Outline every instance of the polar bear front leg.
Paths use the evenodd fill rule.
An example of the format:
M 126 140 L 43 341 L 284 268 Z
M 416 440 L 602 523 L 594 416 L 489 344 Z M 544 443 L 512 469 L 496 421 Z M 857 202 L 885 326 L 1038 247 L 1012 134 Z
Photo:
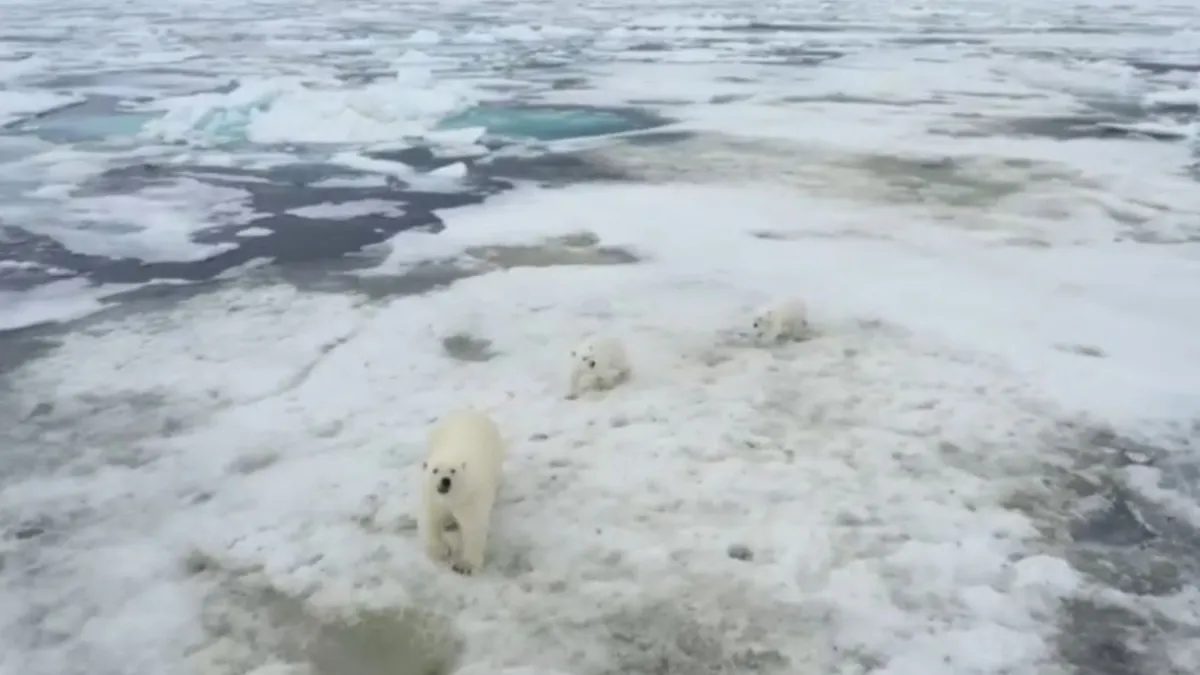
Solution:
M 471 575 L 482 568 L 489 530 L 490 522 L 490 505 L 472 507 L 454 515 L 459 523 L 462 543 L 461 553 L 458 560 L 452 564 L 453 571 L 463 575 Z
M 584 391 L 595 387 L 597 376 L 594 371 L 580 368 L 573 371 L 571 376 L 569 393 L 567 397 L 570 400 L 577 399 Z
M 777 345 L 785 341 L 787 332 L 787 319 L 775 315 L 770 318 L 766 334 L 766 340 L 768 344 Z
M 568 387 L 568 393 L 566 397 L 569 400 L 577 399 L 582 389 L 582 372 L 576 369 L 571 372 Z
M 436 562 L 444 562 L 451 557 L 452 551 L 444 536 L 444 525 L 448 515 L 442 509 L 428 504 L 424 509 L 418 525 L 427 555 Z

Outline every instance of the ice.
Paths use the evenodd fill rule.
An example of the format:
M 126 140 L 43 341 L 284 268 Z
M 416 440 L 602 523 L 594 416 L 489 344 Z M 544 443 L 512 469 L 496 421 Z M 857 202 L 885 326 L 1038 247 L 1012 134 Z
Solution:
M 39 91 L 22 91 L 0 90 L 0 126 L 4 126 L 25 118 L 32 114 L 42 113 L 78 101 L 79 97 L 70 95 Z
M 352 202 L 340 203 L 325 203 L 292 209 L 287 212 L 304 218 L 338 220 L 367 215 L 399 215 L 404 212 L 398 203 L 381 200 L 361 200 Z
M 335 164 L 348 168 L 406 180 L 411 179 L 418 174 L 413 168 L 401 162 L 373 158 L 354 152 L 343 152 L 333 156 L 330 161 Z
M 931 675 L 1086 672 L 1097 656 L 1150 673 L 1197 673 L 1200 606 L 1189 540 L 1199 526 L 1193 420 L 1200 401 L 1198 217 L 1193 148 L 1177 139 L 1195 125 L 1192 74 L 1146 72 L 1194 59 L 1194 10 L 1162 4 L 831 3 L 474 3 L 249 3 L 123 4 L 120 22 L 90 0 L 51 5 L 0 1 L 25 43 L 0 41 L 0 106 L 45 82 L 58 83 L 13 115 L 32 115 L 99 86 L 97 72 L 134 73 L 149 123 L 131 152 L 32 145 L 5 166 L 3 222 L 53 237 L 71 253 L 163 263 L 203 259 L 232 247 L 192 241 L 216 225 L 232 226 L 248 248 L 288 237 L 286 232 L 251 225 L 250 190 L 158 177 L 120 195 L 78 189 L 115 162 L 271 169 L 300 159 L 370 173 L 323 178 L 297 189 L 372 190 L 374 198 L 287 206 L 289 215 L 322 221 L 398 215 L 405 205 L 376 198 L 397 180 L 419 190 L 460 190 L 496 134 L 519 142 L 503 151 L 533 161 L 544 148 L 601 128 L 573 157 L 622 180 L 542 189 L 524 183 L 475 207 L 438 210 L 446 229 L 397 234 L 378 268 L 351 273 L 250 261 L 202 286 L 145 288 L 121 297 L 76 278 L 0 296 L 0 641 L 0 671 L 28 674 L 368 675 L 383 672 L 531 675 L 742 672 Z M 488 407 L 514 442 L 484 570 L 468 580 L 431 564 L 415 539 L 416 473 L 426 426 L 450 406 Z M 635 376 L 613 392 L 566 401 L 567 351 L 585 334 L 617 333 L 629 344 Z M 766 349 L 747 344 L 749 313 L 766 301 L 798 293 L 812 306 L 813 339 Z M 1136 546 L 1086 541 L 1076 527 L 1094 505 L 1121 505 Z M 372 155 L 416 146 L 452 162 L 431 172 Z M 590 264 L 586 251 L 618 251 L 620 264 Z M 3 260 L 0 275 L 34 270 L 33 263 Z M 63 330 L 22 326 L 86 317 Z M 198 80 L 229 86 L 190 94 Z M 1141 450 L 1113 447 L 1128 434 Z M 634 134 L 664 122 L 666 134 Z
M 1195 527 L 1200 527 L 1200 505 L 1187 495 L 1174 490 L 1166 489 L 1163 485 L 1163 470 L 1146 466 L 1129 466 L 1123 470 L 1123 481 L 1136 492 L 1164 509 L 1175 517 L 1183 519 Z
M 63 280 L 44 285 L 31 291 L 21 292 L 0 291 L 0 332 L 48 323 L 63 322 L 87 316 L 106 306 L 102 297 L 115 293 L 118 289 L 109 288 L 99 292 L 87 290 L 86 284 L 79 280 Z
M 167 309 L 162 319 L 128 317 L 94 333 L 68 335 L 57 352 L 18 371 L 17 388 L 27 409 L 44 393 L 55 392 L 54 420 L 107 399 L 76 433 L 122 434 L 103 407 L 155 391 L 174 420 L 170 437 L 137 442 L 156 461 L 127 470 L 127 501 L 90 497 L 115 523 L 138 511 L 137 525 L 105 532 L 109 555 L 128 555 L 161 540 L 209 561 L 202 586 L 235 577 L 280 594 L 340 608 L 419 602 L 424 610 L 452 617 L 468 644 L 465 661 L 549 666 L 590 673 L 613 660 L 633 670 L 681 631 L 716 650 L 755 649 L 802 671 L 826 672 L 847 657 L 892 673 L 1031 672 L 1051 654 L 1057 608 L 1082 582 L 1039 532 L 1052 512 L 1011 502 L 1013 490 L 1050 494 L 1038 478 L 1061 460 L 1051 449 L 1072 439 L 1074 411 L 1118 411 L 1133 417 L 1198 402 L 1191 376 L 1200 360 L 1190 340 L 1172 340 L 1181 318 L 1105 301 L 1084 283 L 1057 294 L 1051 268 L 974 244 L 962 233 L 954 256 L 931 257 L 917 248 L 920 229 L 895 226 L 907 243 L 811 238 L 790 242 L 752 237 L 754 230 L 809 232 L 792 214 L 854 209 L 851 203 L 813 201 L 780 189 L 632 186 L 576 188 L 510 195 L 497 203 L 448 212 L 444 235 L 401 234 L 397 249 L 409 238 L 459 247 L 526 242 L 583 231 L 648 257 L 634 267 L 517 269 L 466 279 L 440 292 L 360 308 L 348 299 L 251 285 L 208 294 Z M 426 562 L 411 527 L 422 433 L 431 419 L 456 404 L 490 406 L 514 443 L 487 568 L 481 577 L 464 581 Z M 635 378 L 624 388 L 577 402 L 564 401 L 565 353 L 579 338 L 599 328 L 624 335 L 634 358 Z M 818 338 L 771 351 L 750 348 L 732 333 L 761 301 L 784 292 L 810 297 Z M 51 514 L 96 487 L 35 474 L 6 488 L 0 503 Z M 98 596 L 82 578 L 47 593 L 86 592 L 96 615 L 130 617 L 181 576 L 158 563 L 140 576 L 159 580 L 131 600 L 117 592 Z M 1087 386 L 1050 389 L 1044 383 L 1078 380 L 1080 357 L 1053 349 L 1063 338 L 1099 341 L 1125 334 L 1129 346 L 1091 364 Z M 139 652 L 147 669 L 181 668 L 175 656 L 126 636 L 85 631 L 79 639 L 87 654 L 116 642 Z M 158 644 L 208 644 L 177 616 L 197 609 L 173 599 L 152 633 Z M 496 358 L 461 364 L 443 354 L 440 338 L 465 329 L 490 342 Z M 227 645 L 220 654 L 249 670 L 273 655 Z M 650 643 L 605 643 L 595 624 L 647 634 Z M 747 622 L 764 636 L 746 643 L 724 621 Z M 695 654 L 669 651 L 663 658 L 684 673 Z M 725 555 L 734 542 L 753 551 L 748 563 Z M 89 454 L 98 475 L 119 470 Z M 1130 334 L 1133 312 L 1149 333 Z M 662 222 L 687 224 L 684 239 Z M 657 606 L 694 608 L 678 617 Z
M 418 137 L 434 128 L 441 119 L 468 107 L 480 99 L 469 88 L 452 80 L 435 79 L 428 68 L 417 65 L 402 65 L 394 75 L 357 87 L 338 86 L 334 83 L 309 83 L 299 78 L 262 79 L 243 82 L 231 92 L 194 94 L 161 101 L 157 105 L 166 110 L 163 117 L 147 124 L 144 131 L 148 136 L 169 141 L 217 142 L 244 139 L 252 143 L 356 143 L 390 141 L 407 136 Z
M 346 152 L 338 154 L 331 158 L 331 163 L 357 170 L 399 179 L 419 189 L 456 191 L 462 187 L 461 180 L 468 173 L 465 164 L 458 162 L 425 173 L 421 173 L 401 162 L 373 158 L 354 152 Z
M 1146 104 L 1152 107 L 1163 106 L 1185 106 L 1200 107 L 1200 90 L 1192 89 L 1182 89 L 1172 92 L 1159 92 L 1146 96 Z
M 435 31 L 427 29 L 421 29 L 412 33 L 407 39 L 410 44 L 435 45 L 441 42 L 441 37 L 439 33 Z
M 269 236 L 274 232 L 268 228 L 256 227 L 252 226 L 238 231 L 237 235 L 240 237 L 254 237 Z
M 531 26 L 526 24 L 501 28 L 497 28 L 487 33 L 498 41 L 539 42 L 546 39 L 551 39 L 586 35 L 588 31 L 576 28 L 548 25 Z
M 470 126 L 454 129 L 443 129 L 425 134 L 426 141 L 435 145 L 450 148 L 467 148 L 476 147 L 486 133 L 488 128 L 482 126 Z
M 0 82 L 8 83 L 19 80 L 22 76 L 39 71 L 49 65 L 46 59 L 33 56 L 26 52 L 4 50 L 4 59 L 0 61 Z
M 45 221 L 38 223 L 37 230 L 53 235 L 69 249 L 77 253 L 121 257 L 135 257 L 145 261 L 182 261 L 203 259 L 229 248 L 229 244 L 202 244 L 193 240 L 193 235 L 217 224 L 233 224 L 250 220 L 255 212 L 247 205 L 248 193 L 240 189 L 209 185 L 193 179 L 182 179 L 172 184 L 148 186 L 134 193 L 79 197 L 64 195 L 46 199 L 47 203 L 38 208 L 47 214 Z

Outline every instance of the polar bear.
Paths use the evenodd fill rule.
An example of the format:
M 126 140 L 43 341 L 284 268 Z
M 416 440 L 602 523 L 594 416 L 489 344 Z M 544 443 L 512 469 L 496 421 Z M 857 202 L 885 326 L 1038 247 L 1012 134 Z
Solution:
M 809 326 L 807 320 L 807 304 L 799 298 L 788 298 L 759 308 L 755 314 L 752 323 L 752 330 L 755 341 L 762 345 L 802 339 L 807 336 Z
M 631 374 L 631 366 L 623 343 L 617 338 L 609 336 L 587 338 L 570 352 L 571 367 L 567 399 L 575 399 L 586 390 L 601 390 L 610 389 L 624 382 Z
M 445 538 L 447 528 L 457 524 L 462 545 L 456 560 L 452 562 L 452 569 L 459 574 L 470 575 L 482 568 L 488 535 L 491 513 L 501 479 L 506 447 L 498 427 L 486 413 L 471 408 L 445 414 L 433 427 L 428 436 L 426 458 L 422 465 L 421 508 L 418 520 L 418 527 L 429 557 L 442 563 L 452 558 L 452 548 Z

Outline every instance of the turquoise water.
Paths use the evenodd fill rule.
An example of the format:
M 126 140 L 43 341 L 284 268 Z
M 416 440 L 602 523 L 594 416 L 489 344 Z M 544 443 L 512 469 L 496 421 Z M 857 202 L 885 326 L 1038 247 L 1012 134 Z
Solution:
M 87 143 L 136 136 L 148 121 L 161 117 L 161 113 L 123 110 L 116 99 L 97 97 L 75 105 L 65 106 L 8 126 L 6 130 L 10 133 L 32 134 L 45 141 L 64 144 Z
M 648 128 L 661 125 L 662 121 L 648 114 L 634 110 L 591 108 L 572 106 L 523 106 L 486 105 L 476 107 L 443 120 L 439 127 L 448 129 L 485 126 L 489 135 L 511 138 L 547 141 L 604 135 Z
M 661 126 L 665 120 L 639 110 L 570 106 L 518 105 L 491 104 L 478 106 L 444 119 L 437 127 L 443 129 L 485 127 L 490 136 L 508 139 L 546 141 L 597 136 Z M 44 140 L 56 143 L 86 143 L 135 137 L 149 122 L 162 116 L 160 112 L 122 110 L 115 100 L 96 98 L 77 105 L 64 107 L 10 126 L 9 132 L 31 133 Z M 198 119 L 195 128 L 199 135 L 221 145 L 245 144 L 245 130 L 255 112 L 267 108 L 268 102 L 251 105 L 213 109 Z

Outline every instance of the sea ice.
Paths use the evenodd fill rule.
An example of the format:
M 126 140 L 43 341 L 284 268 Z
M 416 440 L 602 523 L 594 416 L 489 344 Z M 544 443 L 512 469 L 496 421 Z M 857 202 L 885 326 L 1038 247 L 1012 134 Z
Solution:
M 977 673 L 1033 672 L 1052 655 L 1057 607 L 1082 586 L 1044 527 L 1058 516 L 1052 477 L 1081 433 L 1077 413 L 1116 408 L 1136 417 L 1174 398 L 1195 406 L 1196 355 L 1168 317 L 1139 316 L 1158 331 L 1135 336 L 1125 324 L 1141 308 L 1103 302 L 1080 279 L 1070 292 L 1046 292 L 1053 270 L 959 240 L 956 256 L 931 258 L 910 245 L 829 238 L 761 239 L 756 228 L 806 232 L 790 215 L 818 205 L 778 189 L 643 186 L 574 188 L 507 195 L 493 205 L 449 211 L 445 235 L 400 235 L 459 247 L 525 241 L 582 231 L 647 254 L 639 265 L 585 269 L 521 268 L 461 280 L 446 290 L 363 305 L 351 299 L 248 284 L 196 297 L 155 316 L 132 315 L 90 332 L 67 335 L 58 351 L 12 374 L 21 410 L 53 399 L 38 426 L 71 420 L 76 477 L 29 468 L 0 492 L 0 512 L 15 523 L 36 516 L 60 528 L 58 543 L 43 543 L 42 581 L 11 591 L 12 607 L 41 608 L 38 615 L 8 612 L 8 639 L 31 658 L 27 672 L 70 674 L 136 655 L 140 669 L 181 672 L 185 652 L 240 673 L 282 658 L 307 625 L 384 607 L 401 614 L 417 650 L 463 641 L 462 660 L 588 673 L 661 667 L 672 673 L 699 672 L 714 663 L 782 664 L 786 672 Z M 505 402 L 494 413 L 513 445 L 484 573 L 468 582 L 428 564 L 415 537 L 416 471 L 427 423 L 451 406 Z M 561 401 L 561 349 L 599 328 L 622 331 L 644 370 L 600 404 Z M 721 341 L 728 322 L 772 296 L 784 284 L 809 289 L 825 330 L 816 339 L 764 353 Z M 1077 356 L 1052 348 L 1067 336 L 1101 343 L 1120 335 L 1120 356 L 1093 361 L 1087 387 L 1047 389 L 1042 381 L 1078 378 Z M 490 358 L 467 363 L 445 358 L 437 335 L 465 326 L 492 345 Z M 233 632 L 218 640 L 209 622 L 252 622 L 256 612 L 302 605 L 301 615 L 279 614 L 268 637 Z M 52 628 L 74 634 L 74 666 L 30 641 Z M 1015 325 L 1009 318 L 1023 306 L 1057 320 Z M 1137 360 L 1133 340 L 1155 345 L 1156 361 Z M 752 549 L 751 561 L 729 557 L 732 543 Z M 229 592 L 273 599 L 238 605 Z M 657 223 L 686 224 L 687 237 Z
M 641 184 L 513 190 L 480 206 L 440 212 L 445 232 L 405 232 L 375 276 L 400 276 L 430 262 L 461 264 L 479 247 L 532 246 L 584 236 L 631 253 L 623 266 L 474 266 L 477 275 L 421 295 L 303 290 L 269 271 L 225 278 L 180 300 L 158 290 L 60 336 L 15 332 L 0 345 L 0 594 L 0 672 L 43 675 L 175 673 L 349 675 L 383 672 L 558 674 L 747 672 L 906 675 L 1060 675 L 1067 649 L 1149 660 L 1146 672 L 1199 672 L 1200 599 L 1187 564 L 1160 560 L 1165 591 L 1144 596 L 1101 576 L 1109 560 L 1070 537 L 1079 484 L 1128 492 L 1170 514 L 1147 545 L 1198 526 L 1186 443 L 1200 399 L 1199 290 L 1194 146 L 1061 136 L 1080 116 L 1152 109 L 1163 117 L 1106 126 L 1194 134 L 1192 86 L 1179 79 L 1134 77 L 1128 54 L 1194 55 L 1193 12 L 1163 3 L 1015 4 L 929 8 L 919 3 L 778 3 L 759 7 L 590 4 L 387 3 L 186 3 L 186 17 L 159 3 L 122 3 L 120 20 L 101 20 L 94 2 L 60 3 L 3 2 L 6 26 L 23 41 L 0 42 L 0 123 L 71 100 L 52 93 L 26 99 L 26 83 L 132 70 L 175 81 L 142 140 L 185 144 L 168 162 L 263 168 L 297 160 L 292 145 L 333 145 L 330 162 L 405 180 L 441 180 L 366 153 L 424 142 L 454 159 L 488 152 L 479 142 L 504 104 L 635 106 L 675 118 L 679 142 L 601 148 L 585 157 Z M 51 228 L 71 251 L 174 261 L 213 254 L 190 241 L 216 214 L 244 223 L 246 193 L 188 183 L 71 200 L 71 187 L 103 172 L 112 156 L 60 146 L 5 165 L 6 185 L 35 204 L 0 204 L 4 220 Z M 451 406 L 500 402 L 495 415 L 514 443 L 484 571 L 469 582 L 429 564 L 415 539 L 416 474 L 427 424 Z M 561 401 L 562 350 L 597 330 L 623 334 L 639 375 L 600 401 Z M 741 316 L 784 291 L 809 298 L 819 336 L 771 351 L 747 349 L 725 336 Z M 110 291 L 72 280 L 23 294 L 0 292 L 0 330 L 97 311 Z M 1137 431 L 1159 450 L 1124 467 L 1096 439 L 1096 428 Z M 488 347 L 470 360 L 448 353 L 446 336 Z M 382 186 L 383 178 L 336 177 L 317 187 Z M 219 75 L 229 88 L 180 96 Z M 160 162 L 159 146 L 116 158 Z M 300 214 L 345 215 L 322 204 Z
M 32 114 L 48 111 L 79 100 L 79 98 L 74 96 L 41 91 L 22 91 L 0 90 L 0 127 L 4 126 L 22 119 Z

